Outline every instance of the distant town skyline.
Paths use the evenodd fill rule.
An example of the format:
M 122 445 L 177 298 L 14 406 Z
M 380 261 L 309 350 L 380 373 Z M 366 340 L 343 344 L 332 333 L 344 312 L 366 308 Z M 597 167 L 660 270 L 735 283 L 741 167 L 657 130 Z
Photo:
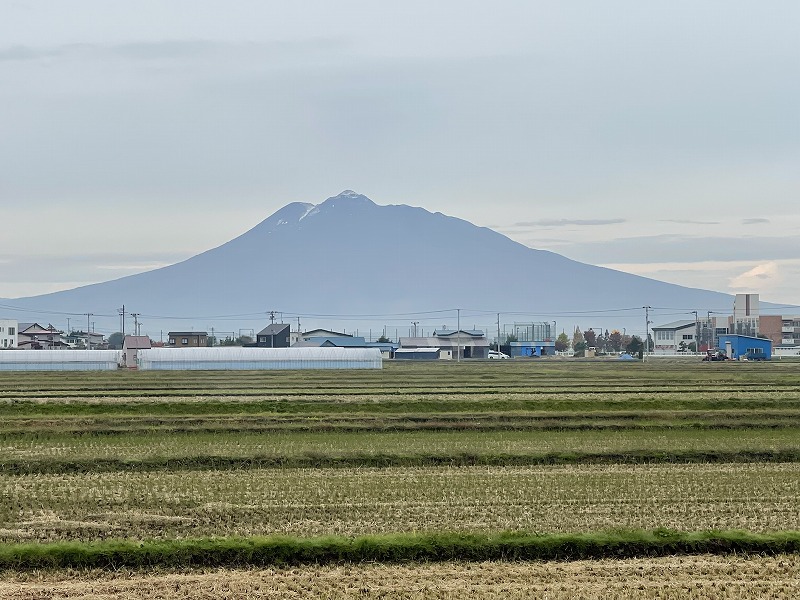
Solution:
M 490 227 L 530 247 L 672 283 L 729 293 L 757 292 L 765 302 L 800 303 L 800 80 L 792 76 L 800 59 L 800 5 L 790 1 L 635 2 L 411 1 L 389 7 L 361 0 L 282 2 L 197 0 L 114 2 L 79 0 L 73 2 L 13 0 L 0 7 L 0 159 L 0 201 L 6 226 L 0 239 L 0 298 L 14 298 L 73 288 L 171 264 L 224 243 L 251 228 L 290 201 L 318 203 L 349 188 L 381 204 L 410 204 Z

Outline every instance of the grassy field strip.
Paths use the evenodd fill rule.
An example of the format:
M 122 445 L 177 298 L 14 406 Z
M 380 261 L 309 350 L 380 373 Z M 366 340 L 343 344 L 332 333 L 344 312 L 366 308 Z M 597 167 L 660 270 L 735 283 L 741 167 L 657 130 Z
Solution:
M 40 433 L 0 440 L 0 462 L 57 459 L 80 461 L 103 459 L 139 460 L 157 458 L 180 458 L 208 456 L 289 458 L 298 456 L 343 457 L 354 455 L 384 455 L 411 456 L 431 454 L 444 456 L 468 453 L 475 455 L 540 455 L 552 453 L 620 453 L 633 451 L 718 453 L 800 451 L 800 427 L 776 429 L 754 429 L 744 435 L 738 430 L 692 430 L 665 428 L 660 430 L 588 431 L 501 431 L 479 432 L 468 431 L 344 432 L 286 432 L 259 434 L 238 431 L 230 433 L 187 433 L 181 434 L 153 432 L 105 436 L 64 434 L 46 430 Z
M 68 460 L 9 461 L 0 463 L 0 473 L 21 475 L 46 474 L 68 474 L 122 472 L 136 473 L 165 471 L 170 472 L 203 470 L 207 471 L 279 468 L 288 469 L 331 468 L 424 467 L 447 465 L 451 467 L 468 466 L 601 465 L 607 464 L 626 465 L 651 464 L 774 463 L 800 462 L 800 450 L 766 451 L 741 451 L 731 452 L 686 450 L 682 451 L 634 451 L 619 453 L 560 452 L 522 455 L 508 454 L 481 455 L 470 452 L 446 454 L 401 455 L 384 453 L 356 454 L 341 456 L 311 455 L 286 457 L 257 455 L 246 457 L 237 457 L 214 455 L 177 458 L 123 459 L 94 459 L 90 461 Z
M 665 465 L 597 465 L 526 467 L 406 467 L 335 469 L 258 469 L 235 471 L 114 472 L 67 475 L 0 475 L 0 541 L 100 540 L 109 538 L 160 539 L 199 537 L 273 535 L 316 536 L 333 534 L 351 536 L 377 533 L 453 531 L 487 533 L 515 530 L 548 533 L 592 532 L 618 528 L 651 530 L 663 527 L 684 531 L 736 529 L 758 532 L 800 530 L 800 463 L 756 464 Z
M 332 431 L 377 432 L 426 430 L 519 431 L 646 429 L 765 429 L 800 428 L 800 412 L 795 410 L 735 411 L 687 411 L 678 412 L 666 411 L 638 412 L 594 412 L 577 414 L 537 413 L 448 413 L 370 414 L 353 411 L 349 414 L 339 413 L 326 415 L 321 413 L 293 414 L 141 416 L 124 416 L 110 415 L 36 418 L 20 417 L 3 419 L 0 429 L 0 439 L 60 432 L 73 434 L 90 433 L 116 435 L 127 432 L 143 434 L 158 430 L 178 432 L 221 432 L 230 431 L 276 433 L 283 431 Z
M 694 393 L 685 389 L 673 392 L 646 390 L 596 390 L 592 392 L 566 391 L 549 392 L 530 387 L 499 392 L 480 390 L 469 393 L 463 390 L 454 390 L 422 392 L 409 390 L 395 391 L 378 388 L 369 393 L 344 393 L 340 391 L 326 391 L 312 394 L 300 389 L 293 394 L 266 389 L 252 389 L 245 393 L 232 390 L 193 394 L 169 394 L 164 391 L 146 395 L 137 387 L 119 395 L 100 394 L 91 396 L 71 395 L 55 391 L 52 396 L 32 395 L 16 398 L 4 393 L 0 402 L 0 415 L 11 415 L 21 412 L 33 414 L 75 414 L 105 411 L 140 411 L 149 405 L 154 411 L 164 410 L 165 405 L 180 410 L 220 411 L 220 407 L 230 411 L 254 412 L 260 410 L 275 410 L 282 405 L 316 407 L 355 406 L 375 403 L 383 405 L 420 407 L 473 406 L 483 404 L 499 409 L 559 410 L 594 409 L 618 410 L 643 408 L 664 410 L 737 408 L 741 409 L 775 407 L 800 408 L 800 393 L 796 390 L 726 390 L 716 389 L 712 392 Z
M 449 533 L 418 535 L 399 534 L 350 538 L 332 536 L 317 538 L 270 537 L 152 541 L 114 541 L 90 543 L 62 542 L 46 544 L 0 544 L 0 569 L 21 570 L 74 568 L 79 569 L 169 567 L 230 567 L 374 562 L 389 563 L 420 561 L 442 562 L 459 560 L 478 561 L 520 561 L 543 560 L 553 561 L 714 554 L 752 554 L 763 555 L 800 554 L 800 531 L 761 535 L 738 531 L 724 531 L 680 533 L 663 530 L 653 531 L 602 532 L 587 534 L 536 535 L 521 533 L 507 533 L 487 536 Z
M 562 562 L 443 562 L 439 563 L 312 565 L 300 567 L 272 567 L 256 569 L 134 570 L 63 570 L 9 574 L 0 581 L 0 598 L 19 600 L 74 600 L 78 598 L 148 600 L 155 598 L 174 600 L 189 598 L 200 600 L 269 599 L 301 598 L 339 600 L 345 599 L 400 598 L 439 600 L 470 598 L 477 600 L 520 600 L 534 597 L 558 600 L 588 599 L 592 600 L 690 598 L 759 600 L 766 598 L 789 600 L 800 596 L 800 558 L 796 555 L 758 556 L 728 556 L 700 555 L 690 556 Z

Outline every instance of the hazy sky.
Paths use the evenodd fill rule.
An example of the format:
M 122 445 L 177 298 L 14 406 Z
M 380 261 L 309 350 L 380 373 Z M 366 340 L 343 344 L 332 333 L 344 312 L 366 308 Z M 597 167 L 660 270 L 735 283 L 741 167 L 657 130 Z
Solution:
M 0 199 L 4 226 L 0 241 L 0 298 L 32 295 L 105 280 L 175 262 L 233 238 L 290 201 L 319 202 L 349 187 L 381 204 L 412 204 L 489 226 L 529 246 L 663 280 L 727 292 L 756 291 L 766 300 L 800 303 L 800 2 L 789 1 L 450 1 L 243 1 L 4 0 L 0 6 Z

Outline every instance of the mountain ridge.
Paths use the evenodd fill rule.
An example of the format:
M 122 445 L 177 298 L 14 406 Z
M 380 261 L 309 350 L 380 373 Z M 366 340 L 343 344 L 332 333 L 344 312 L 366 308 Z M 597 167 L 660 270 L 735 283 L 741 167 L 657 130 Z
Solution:
M 187 319 L 195 316 L 201 325 L 211 317 L 264 312 L 275 308 L 293 314 L 370 315 L 419 312 L 463 306 L 478 311 L 530 314 L 532 320 L 547 320 L 547 315 L 569 312 L 599 312 L 641 306 L 716 308 L 733 304 L 731 295 L 680 286 L 575 261 L 550 251 L 530 248 L 499 233 L 458 218 L 407 205 L 380 205 L 349 189 L 318 204 L 291 202 L 232 240 L 174 264 L 154 270 L 63 291 L 10 301 L 27 310 L 48 310 L 66 313 L 112 313 L 123 304 L 147 316 Z

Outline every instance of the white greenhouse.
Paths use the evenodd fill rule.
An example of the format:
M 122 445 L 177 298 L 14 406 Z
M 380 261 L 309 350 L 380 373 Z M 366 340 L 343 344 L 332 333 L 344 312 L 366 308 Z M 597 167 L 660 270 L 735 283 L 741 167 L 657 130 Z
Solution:
M 113 350 L 9 350 L 0 352 L 0 371 L 78 371 L 117 370 L 121 355 L 119 351 Z
M 212 348 L 157 348 L 140 350 L 138 354 L 138 368 L 142 370 L 289 370 L 312 369 L 382 369 L 382 357 L 379 348 L 341 348 L 335 347 L 263 348 L 214 347 Z

